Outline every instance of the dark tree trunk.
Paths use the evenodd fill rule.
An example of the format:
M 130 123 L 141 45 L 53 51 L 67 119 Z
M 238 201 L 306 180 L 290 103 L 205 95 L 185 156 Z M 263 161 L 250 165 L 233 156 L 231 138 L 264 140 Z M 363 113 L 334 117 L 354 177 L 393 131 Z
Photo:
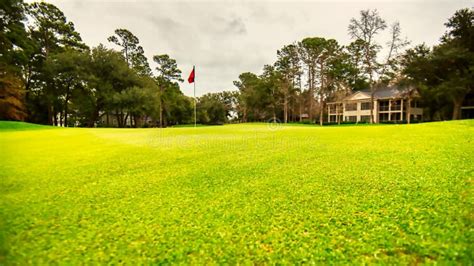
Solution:
M 321 81 L 320 96 L 320 119 L 319 117 L 320 126 L 323 126 L 324 107 L 324 93 L 325 89 L 324 70 L 324 65 L 322 61 L 320 64 L 320 72 L 321 70 L 320 77 Z
M 302 122 L 303 120 L 302 116 L 304 107 L 304 101 L 300 95 L 299 113 L 299 121 Z
M 454 100 L 453 101 L 453 112 L 452 119 L 455 120 L 461 119 L 461 111 L 462 103 L 464 99 L 464 97 L 462 98 L 458 98 Z
M 127 122 L 129 115 L 129 113 L 127 113 L 124 118 L 123 125 L 123 127 L 127 127 Z
M 324 110 L 324 103 L 321 98 L 320 109 L 320 119 L 319 117 L 320 126 L 323 126 Z
M 48 113 L 48 124 L 50 125 L 54 125 L 53 116 L 53 108 L 49 103 L 47 107 Z
M 121 127 L 119 128 L 123 127 L 123 113 L 117 109 L 116 112 L 115 116 L 116 116 L 118 127 Z
M 160 97 L 159 102 L 160 100 L 159 112 L 160 128 L 164 127 L 163 126 L 163 103 L 162 99 L 163 93 L 164 90 L 162 86 L 160 86 Z
M 52 112 L 54 123 L 53 121 L 53 125 L 57 126 L 58 124 L 57 118 L 57 114 L 55 110 L 53 109 L 55 108 L 52 108 Z
M 370 117 L 370 122 L 371 124 L 375 123 L 374 110 L 373 112 L 374 106 L 374 98 L 375 90 L 372 90 L 371 95 L 371 100 Z
M 68 125 L 68 104 L 69 98 L 69 94 L 68 92 L 65 99 L 64 110 L 64 126 L 67 127 Z
M 87 126 L 92 127 L 94 127 L 96 123 L 102 116 L 98 115 L 100 114 L 100 110 L 103 110 L 103 104 L 100 104 L 101 101 L 99 100 L 95 107 L 94 111 L 91 117 L 89 123 L 91 123 Z M 107 117 L 107 125 L 108 123 L 108 116 Z M 108 115 L 108 113 L 106 114 Z
M 308 75 L 309 91 L 309 109 L 308 113 L 310 122 L 312 123 L 313 117 L 313 112 L 312 114 L 313 108 L 313 99 L 314 95 L 313 90 L 313 85 L 312 78 L 313 80 L 312 73 L 312 68 L 310 67 Z
M 87 126 L 90 127 L 94 127 L 95 123 L 99 120 L 99 113 L 97 108 L 92 115 L 92 116 L 89 121 Z

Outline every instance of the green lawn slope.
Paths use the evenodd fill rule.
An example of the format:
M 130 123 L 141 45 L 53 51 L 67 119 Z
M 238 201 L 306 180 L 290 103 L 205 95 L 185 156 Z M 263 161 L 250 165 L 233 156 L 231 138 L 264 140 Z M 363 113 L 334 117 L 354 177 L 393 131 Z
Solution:
M 56 127 L 41 125 L 23 122 L 11 121 L 0 121 L 0 131 L 15 131 L 26 130 L 45 129 L 52 129 Z
M 296 126 L 275 126 L 248 124 L 190 128 L 144 129 L 116 129 L 52 128 L 11 122 L 0 122 L 0 264 L 188 264 L 207 264 L 384 263 L 411 264 L 437 262 L 444 264 L 471 264 L 474 260 L 473 199 L 474 120 L 407 125 L 322 127 Z

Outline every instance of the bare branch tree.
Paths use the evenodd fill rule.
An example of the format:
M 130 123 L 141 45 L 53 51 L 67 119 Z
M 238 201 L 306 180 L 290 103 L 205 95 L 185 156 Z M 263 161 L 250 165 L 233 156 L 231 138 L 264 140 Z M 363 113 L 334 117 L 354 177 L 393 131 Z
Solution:
M 381 18 L 376 9 L 372 10 L 361 10 L 359 19 L 352 18 L 348 27 L 349 34 L 354 40 L 363 40 L 363 52 L 364 58 L 363 62 L 365 74 L 368 76 L 371 95 L 371 102 L 372 108 L 370 109 L 371 123 L 374 123 L 374 114 L 373 110 L 374 102 L 374 95 L 378 86 L 382 84 L 390 68 L 394 70 L 397 63 L 395 59 L 401 49 L 408 45 L 408 41 L 401 38 L 401 28 L 399 22 L 393 23 L 390 28 L 391 40 L 387 43 L 388 49 L 388 54 L 385 61 L 382 63 L 378 63 L 377 56 L 381 49 L 381 47 L 375 40 L 376 36 L 387 28 L 386 22 Z
M 384 64 L 383 63 L 382 69 L 379 76 L 379 83 L 383 79 L 388 69 L 394 66 L 394 60 L 399 54 L 402 49 L 408 45 L 409 45 L 409 41 L 405 38 L 403 39 L 401 36 L 401 30 L 400 23 L 397 21 L 390 26 L 391 40 L 385 44 L 388 46 L 389 51 Z

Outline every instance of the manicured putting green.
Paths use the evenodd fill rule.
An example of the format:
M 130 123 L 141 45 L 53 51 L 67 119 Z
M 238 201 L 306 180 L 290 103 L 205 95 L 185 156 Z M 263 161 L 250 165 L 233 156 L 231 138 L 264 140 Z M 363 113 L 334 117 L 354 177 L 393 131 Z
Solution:
M 98 129 L 41 127 L 24 123 L 0 122 L 0 198 L 0 264 L 85 264 L 108 263 L 114 264 L 185 263 L 199 264 L 348 263 L 410 263 L 437 262 L 471 264 L 474 260 L 473 172 L 474 168 L 474 120 L 406 125 L 323 127 L 309 126 L 268 127 L 264 124 L 248 124 L 190 128 L 144 129 Z

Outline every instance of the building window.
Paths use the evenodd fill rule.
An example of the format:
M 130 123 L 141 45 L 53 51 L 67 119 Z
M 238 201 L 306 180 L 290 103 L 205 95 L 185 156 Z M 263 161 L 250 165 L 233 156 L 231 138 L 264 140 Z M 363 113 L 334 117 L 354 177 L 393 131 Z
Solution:
M 418 101 L 414 100 L 412 100 L 410 105 L 411 105 L 412 108 L 418 108 L 419 106 L 419 105 Z
M 346 103 L 345 106 L 345 111 L 356 111 L 357 109 L 357 103 Z
M 361 110 L 370 110 L 371 108 L 371 102 L 362 102 L 361 105 Z
M 371 118 L 371 116 L 369 115 L 362 115 L 360 118 L 360 122 L 370 122 Z
M 391 110 L 394 111 L 401 110 L 401 100 L 395 100 L 397 101 L 392 101 L 391 106 Z
M 346 122 L 357 122 L 357 116 L 346 116 L 345 119 Z
M 383 122 L 388 121 L 388 113 L 380 113 L 379 116 L 379 122 Z
M 391 121 L 400 121 L 401 119 L 401 114 L 399 113 L 392 113 L 391 116 Z
M 329 106 L 329 112 L 331 113 L 335 113 L 336 111 L 336 105 L 332 104 L 330 105 Z
M 389 101 L 380 101 L 379 104 L 379 111 L 388 111 L 389 109 Z

